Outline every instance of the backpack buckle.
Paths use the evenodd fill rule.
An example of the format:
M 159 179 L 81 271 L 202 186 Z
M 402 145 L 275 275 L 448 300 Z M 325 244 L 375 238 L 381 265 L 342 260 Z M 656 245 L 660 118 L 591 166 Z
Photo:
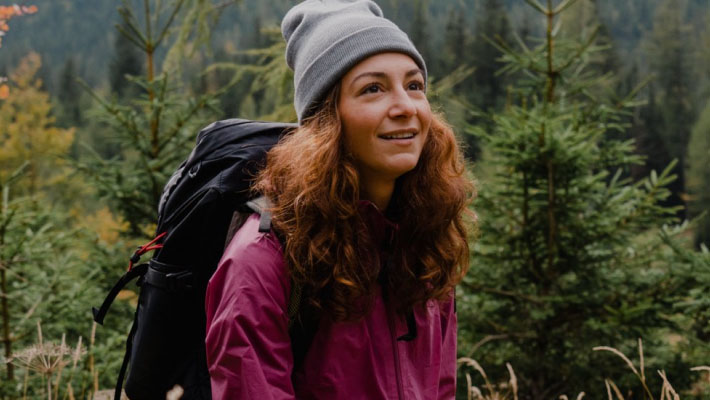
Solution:
M 169 273 L 165 275 L 166 280 L 169 291 L 176 291 L 191 290 L 193 286 L 192 285 L 192 273 L 188 271 L 184 271 L 180 272 L 174 273 Z
M 143 278 L 144 282 L 156 287 L 172 292 L 189 290 L 193 289 L 192 280 L 193 275 L 191 271 L 183 271 L 166 273 L 151 267 L 150 267 Z

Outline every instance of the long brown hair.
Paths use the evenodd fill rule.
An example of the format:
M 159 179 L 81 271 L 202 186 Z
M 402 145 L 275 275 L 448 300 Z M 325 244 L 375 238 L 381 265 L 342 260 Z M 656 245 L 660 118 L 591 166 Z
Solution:
M 468 206 L 474 194 L 474 186 L 464 173 L 464 161 L 452 129 L 435 112 L 427 139 L 416 167 L 397 180 L 395 193 L 389 207 L 395 207 L 399 228 L 386 273 L 375 265 L 377 250 L 369 237 L 367 227 L 359 212 L 359 177 L 352 158 L 345 149 L 341 123 L 337 109 L 338 89 L 337 84 L 315 114 L 306 120 L 269 152 L 266 167 L 257 178 L 256 190 L 270 198 L 273 204 L 272 225 L 285 241 L 284 254 L 293 281 L 300 285 L 312 305 L 322 310 L 335 321 L 353 320 L 361 317 L 371 308 L 379 281 L 398 311 L 402 312 L 432 299 L 442 300 L 451 296 L 454 286 L 461 281 L 468 268 L 468 229 L 472 220 Z

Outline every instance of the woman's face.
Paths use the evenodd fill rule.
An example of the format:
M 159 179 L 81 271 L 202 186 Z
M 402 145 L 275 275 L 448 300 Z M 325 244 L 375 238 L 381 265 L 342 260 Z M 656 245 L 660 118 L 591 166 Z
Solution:
M 424 77 L 419 67 L 409 56 L 399 53 L 381 53 L 365 59 L 352 68 L 341 80 L 340 93 L 337 104 L 344 132 L 346 148 L 352 154 L 362 180 L 374 179 L 379 180 L 394 180 L 415 167 L 422 151 L 431 123 L 432 116 L 430 107 L 424 91 Z

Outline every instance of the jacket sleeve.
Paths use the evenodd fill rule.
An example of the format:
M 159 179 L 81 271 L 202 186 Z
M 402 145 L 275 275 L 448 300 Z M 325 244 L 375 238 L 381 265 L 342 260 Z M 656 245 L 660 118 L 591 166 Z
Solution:
M 270 234 L 257 233 L 258 219 L 250 218 L 235 236 L 225 252 L 215 273 L 208 284 L 206 295 L 206 356 L 211 379 L 212 397 L 216 399 L 294 399 L 294 391 L 291 380 L 293 361 L 288 326 L 287 302 L 290 291 L 290 286 L 278 241 Z
M 456 392 L 457 358 L 457 317 L 455 309 L 455 295 L 452 291 L 451 299 L 442 304 L 441 311 L 442 346 L 440 380 L 438 393 L 440 399 L 454 399 Z

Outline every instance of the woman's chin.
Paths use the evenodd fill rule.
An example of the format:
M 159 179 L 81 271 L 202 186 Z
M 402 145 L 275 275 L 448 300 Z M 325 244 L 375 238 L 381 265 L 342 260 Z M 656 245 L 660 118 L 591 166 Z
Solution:
M 417 163 L 415 162 L 409 162 L 405 163 L 400 163 L 391 167 L 388 174 L 389 175 L 397 178 L 411 171 L 416 167 Z

